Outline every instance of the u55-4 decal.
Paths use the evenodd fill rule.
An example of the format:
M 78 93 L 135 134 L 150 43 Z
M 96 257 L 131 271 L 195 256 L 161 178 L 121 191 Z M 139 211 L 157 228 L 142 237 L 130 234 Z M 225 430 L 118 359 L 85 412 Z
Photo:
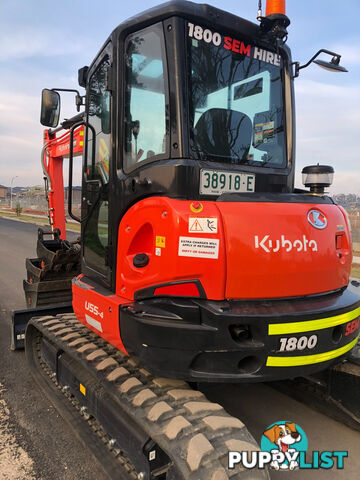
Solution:
M 100 316 L 103 320 L 104 316 L 104 312 L 100 311 L 99 307 L 87 301 L 85 301 L 85 310 L 86 310 L 92 313 L 93 315 L 98 316 Z

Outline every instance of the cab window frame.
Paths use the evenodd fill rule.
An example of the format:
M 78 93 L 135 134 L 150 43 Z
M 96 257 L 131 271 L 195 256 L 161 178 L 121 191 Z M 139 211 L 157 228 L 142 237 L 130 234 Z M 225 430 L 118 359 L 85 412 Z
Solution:
M 279 92 L 282 104 L 282 110 L 283 132 L 283 148 L 282 160 L 281 164 L 262 162 L 254 160 L 249 160 L 246 162 L 235 163 L 230 159 L 226 161 L 214 158 L 204 153 L 199 154 L 194 147 L 194 137 L 192 130 L 194 127 L 194 113 L 192 93 L 192 62 L 191 45 L 192 39 L 188 34 L 188 24 L 195 21 L 188 17 L 184 23 L 184 31 L 186 47 L 186 70 L 187 86 L 189 94 L 187 101 L 188 115 L 189 123 L 187 128 L 189 129 L 189 155 L 192 160 L 209 162 L 212 164 L 221 163 L 225 169 L 232 168 L 238 168 L 251 171 L 266 171 L 266 173 L 287 173 L 291 168 L 291 161 L 293 149 L 292 142 L 292 137 L 293 115 L 290 108 L 290 115 L 289 112 L 289 104 L 291 107 L 291 93 L 289 96 L 288 87 L 285 82 L 289 69 L 289 59 L 287 49 L 281 47 L 277 49 L 274 47 L 264 43 L 259 39 L 253 40 L 243 35 L 242 40 L 255 47 L 261 48 L 273 53 L 280 54 L 282 64 L 279 67 L 279 79 L 281 88 Z M 223 38 L 227 34 L 233 34 L 235 39 L 242 36 L 237 32 L 232 32 L 230 29 L 225 32 L 223 28 L 217 30 Z M 204 22 L 200 25 L 213 31 L 213 27 Z M 253 135 L 250 145 L 255 148 Z M 270 84 L 274 80 L 270 78 Z
M 111 172 L 114 161 L 112 147 L 114 108 L 115 106 L 113 92 L 106 88 L 109 103 L 108 120 L 108 127 L 104 133 L 103 128 L 104 125 L 101 116 L 90 114 L 91 97 L 90 94 L 90 84 L 95 75 L 102 69 L 105 62 L 109 62 L 104 76 L 111 75 L 113 67 L 113 47 L 110 40 L 101 51 L 89 69 L 86 91 L 86 124 L 89 123 L 95 128 L 95 139 L 92 138 L 92 132 L 86 127 L 85 146 L 84 156 L 86 155 L 89 172 L 84 170 L 85 164 L 83 161 L 82 181 L 83 189 L 87 187 L 89 182 L 99 180 L 99 198 L 97 207 L 94 210 L 91 217 L 83 224 L 82 228 L 84 240 L 82 246 L 82 260 L 84 273 L 91 278 L 99 281 L 107 287 L 111 287 L 111 265 L 107 265 L 107 255 L 106 250 L 111 243 L 111 227 L 109 205 L 109 185 L 112 176 Z M 91 147 L 92 141 L 95 141 L 97 147 L 100 140 L 106 136 L 108 140 L 108 151 L 109 155 L 108 172 L 108 178 L 104 182 L 104 178 L 97 172 L 98 148 L 95 149 L 95 159 L 92 159 L 92 151 Z M 100 209 L 102 213 L 105 207 L 107 210 L 107 246 L 104 246 L 103 235 L 100 235 Z M 101 254 L 89 246 L 95 238 L 94 233 L 96 233 L 96 245 L 102 249 Z M 83 197 L 82 206 L 82 211 L 88 212 L 87 200 Z M 102 259 L 101 262 L 95 260 L 95 256 Z M 93 117 L 97 117 L 95 122 L 91 121 Z M 93 163 L 95 168 L 91 169 Z M 92 254 L 89 250 L 93 250 Z
M 120 126 L 118 127 L 123 145 L 122 146 L 122 167 L 125 174 L 131 173 L 141 168 L 145 165 L 170 158 L 170 95 L 169 72 L 165 31 L 164 25 L 162 21 L 145 27 L 139 30 L 133 31 L 127 34 L 124 40 L 123 60 L 123 82 L 122 103 L 121 107 L 122 115 L 122 121 Z M 155 28 L 160 35 L 161 56 L 163 71 L 163 78 L 165 105 L 164 113 L 165 127 L 164 137 L 165 147 L 165 151 L 147 158 L 141 159 L 136 162 L 129 161 L 129 151 L 127 151 L 127 134 L 129 126 L 129 120 L 131 104 L 128 100 L 127 87 L 128 89 L 128 77 L 127 52 L 129 44 L 132 39 L 144 33 L 153 31 Z

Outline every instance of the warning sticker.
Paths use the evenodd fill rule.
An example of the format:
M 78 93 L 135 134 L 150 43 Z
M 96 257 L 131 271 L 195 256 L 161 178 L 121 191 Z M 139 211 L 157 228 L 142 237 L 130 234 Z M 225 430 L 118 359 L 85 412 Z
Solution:
M 206 258 L 217 259 L 219 254 L 219 239 L 198 238 L 194 237 L 179 237 L 179 245 L 178 254 L 179 256 L 194 257 Z
M 207 218 L 209 217 L 189 217 L 189 226 L 188 231 L 192 233 L 217 233 L 217 220 L 219 220 L 215 217 L 211 218 L 213 217 Z
M 262 143 L 266 143 L 272 139 L 273 139 L 274 135 L 274 121 L 270 121 L 272 122 L 260 123 L 255 125 L 254 144 L 255 147 L 260 144 Z
M 156 236 L 156 247 L 158 247 L 165 248 L 166 238 L 167 237 L 160 236 Z

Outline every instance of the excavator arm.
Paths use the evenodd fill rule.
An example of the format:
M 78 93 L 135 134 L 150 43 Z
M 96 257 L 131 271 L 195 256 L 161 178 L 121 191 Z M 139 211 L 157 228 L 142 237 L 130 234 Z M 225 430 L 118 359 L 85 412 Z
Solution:
M 64 191 L 63 158 L 70 156 L 70 128 L 83 119 L 84 114 L 82 113 L 69 120 L 64 121 L 61 126 L 53 131 L 49 129 L 44 131 L 44 145 L 41 154 L 41 160 L 44 176 L 48 202 L 48 212 L 49 220 L 52 231 L 59 229 L 61 239 L 66 240 L 66 229 L 65 225 L 66 221 Z M 73 156 L 79 156 L 83 154 L 84 148 L 84 127 L 80 126 L 74 130 L 73 137 Z

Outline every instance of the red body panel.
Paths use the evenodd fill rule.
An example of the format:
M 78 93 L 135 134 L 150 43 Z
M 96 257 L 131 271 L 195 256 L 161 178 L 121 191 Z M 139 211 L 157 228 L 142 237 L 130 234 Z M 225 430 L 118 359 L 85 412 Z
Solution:
M 280 298 L 315 294 L 335 290 L 348 284 L 351 264 L 351 255 L 348 225 L 341 210 L 334 204 L 234 202 L 201 202 L 201 209 L 195 207 L 197 202 L 174 200 L 163 197 L 151 197 L 139 202 L 126 213 L 120 224 L 117 260 L 117 277 L 116 294 L 129 300 L 134 299 L 135 292 L 142 289 L 174 282 L 200 280 L 207 298 L 215 300 L 232 299 Z M 310 224 L 307 215 L 313 208 L 327 217 L 327 227 L 321 230 Z M 135 254 L 146 253 L 150 259 L 148 265 L 139 269 L 132 264 Z M 209 257 L 201 247 L 201 241 L 218 243 L 218 253 L 213 249 L 214 255 Z M 204 220 L 217 220 L 217 232 L 201 231 Z M 335 240 L 340 234 L 342 242 Z M 154 293 L 161 293 L 161 288 Z
M 342 210 L 333 204 L 320 204 L 240 202 L 195 202 L 158 197 L 151 197 L 140 201 L 128 210 L 120 223 L 117 259 L 117 281 L 115 294 L 106 295 L 101 288 L 97 291 L 78 277 L 73 285 L 73 306 L 76 315 L 81 322 L 126 354 L 119 329 L 119 310 L 122 305 L 131 304 L 142 289 L 147 289 L 145 297 L 160 295 L 179 296 L 198 298 L 202 296 L 212 300 L 300 297 L 335 290 L 348 285 L 351 263 L 350 236 L 348 223 Z M 322 229 L 315 228 L 308 219 L 308 213 L 312 210 L 319 212 L 322 219 L 326 217 L 328 225 Z M 135 255 L 146 253 L 150 259 L 144 267 L 135 267 L 133 262 Z M 211 246 L 210 254 L 203 242 Z
M 121 339 L 119 328 L 119 309 L 121 305 L 129 302 L 120 298 L 116 295 L 105 296 L 91 288 L 86 284 L 81 282 L 81 274 L 72 286 L 73 294 L 73 306 L 74 312 L 78 319 L 80 321 L 90 329 L 105 339 L 110 343 L 123 352 L 127 353 Z
M 152 286 L 184 280 L 199 279 L 206 292 L 207 297 L 219 301 L 225 297 L 226 267 L 225 247 L 223 229 L 220 214 L 215 202 L 202 202 L 203 210 L 198 213 L 194 213 L 195 208 L 191 209 L 192 202 L 188 201 L 173 200 L 165 197 L 152 197 L 139 202 L 124 215 L 119 227 L 119 237 L 117 259 L 117 278 L 116 293 L 121 296 L 132 300 L 136 291 Z M 186 256 L 179 256 L 179 237 L 190 237 L 213 240 L 217 241 L 219 245 L 217 258 L 210 258 Z M 199 232 L 189 233 L 189 217 L 198 217 L 213 218 L 218 220 L 217 233 L 200 234 Z M 142 268 L 136 268 L 133 264 L 134 255 L 145 252 L 150 258 L 148 265 Z
M 257 203 L 218 203 L 224 225 L 227 254 L 227 271 L 226 298 L 266 298 L 302 296 L 325 292 L 338 289 L 348 284 L 351 262 L 351 251 L 349 247 L 349 233 L 342 213 L 336 205 L 323 204 Z M 328 225 L 323 229 L 318 229 L 311 225 L 307 218 L 307 214 L 312 208 L 326 215 Z M 336 234 L 343 236 L 342 248 L 336 250 Z

